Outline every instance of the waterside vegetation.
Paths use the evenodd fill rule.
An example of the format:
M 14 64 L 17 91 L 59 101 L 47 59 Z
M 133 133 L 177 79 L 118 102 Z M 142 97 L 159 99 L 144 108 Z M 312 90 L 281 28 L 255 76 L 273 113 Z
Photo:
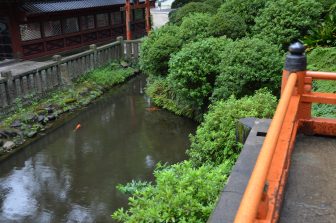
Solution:
M 16 148 L 20 145 L 34 138 L 41 133 L 52 127 L 56 120 L 61 119 L 63 115 L 71 113 L 77 109 L 85 107 L 114 85 L 124 82 L 129 77 L 133 75 L 136 71 L 136 69 L 129 67 L 125 68 L 117 63 L 111 63 L 110 65 L 90 72 L 84 75 L 71 84 L 62 88 L 55 90 L 41 99 L 34 99 L 34 95 L 30 96 L 28 105 L 19 99 L 16 100 L 15 105 L 14 112 L 7 115 L 1 118 L 0 127 L 0 160 L 15 152 Z
M 204 6 L 205 0 L 176 0 L 173 5 L 176 9 L 170 16 L 170 23 L 159 29 L 154 31 L 145 39 L 141 49 L 140 68 L 148 77 L 147 93 L 157 105 L 180 115 L 195 119 L 200 123 L 195 134 L 190 136 L 191 145 L 187 152 L 189 160 L 172 165 L 159 165 L 154 173 L 155 179 L 154 183 L 136 182 L 118 187 L 129 195 L 129 208 L 117 210 L 111 217 L 121 222 L 206 222 L 241 150 L 242 145 L 236 141 L 235 131 L 238 120 L 245 117 L 271 118 L 275 109 L 280 88 L 281 72 L 286 51 L 289 44 L 294 41 L 303 40 L 310 51 L 308 57 L 310 69 L 335 71 L 334 64 L 336 52 L 334 48 L 325 48 L 334 46 L 335 28 L 335 20 L 330 18 L 333 14 L 334 2 L 326 0 L 279 0 L 238 0 L 212 1 L 220 4 L 220 7 Z M 314 105 L 313 115 L 335 117 L 335 107 Z M 324 91 L 336 91 L 333 83 L 317 82 L 314 89 Z M 328 25 L 318 25 L 324 22 Z

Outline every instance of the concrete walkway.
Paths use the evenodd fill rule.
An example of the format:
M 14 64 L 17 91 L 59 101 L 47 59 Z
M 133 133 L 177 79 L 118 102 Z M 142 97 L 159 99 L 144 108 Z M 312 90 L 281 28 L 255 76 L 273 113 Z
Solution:
M 168 22 L 169 20 L 169 12 L 172 12 L 171 5 L 174 1 L 175 0 L 168 0 L 161 3 L 161 8 L 162 9 L 158 8 L 158 2 L 156 2 L 156 7 L 151 9 L 151 13 L 153 20 L 153 28 L 156 29 L 162 26 Z
M 336 138 L 318 137 L 298 135 L 296 141 L 296 145 L 291 158 L 291 165 L 284 198 L 283 206 L 279 223 L 336 223 Z

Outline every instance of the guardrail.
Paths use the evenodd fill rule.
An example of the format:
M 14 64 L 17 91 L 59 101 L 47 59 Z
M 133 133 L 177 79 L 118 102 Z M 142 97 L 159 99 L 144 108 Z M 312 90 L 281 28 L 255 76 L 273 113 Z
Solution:
M 47 64 L 32 68 L 20 73 L 15 73 L 10 70 L 1 72 L 0 79 L 0 113 L 8 111 L 18 98 L 26 101 L 28 97 L 39 97 L 43 96 L 52 90 L 61 86 L 67 85 L 69 81 L 77 78 L 80 76 L 97 68 L 105 66 L 115 60 L 130 60 L 134 61 L 138 60 L 139 54 L 139 48 L 141 43 L 141 39 L 128 41 L 123 39 L 123 37 L 118 37 L 116 42 L 97 47 L 95 44 L 90 45 L 90 49 L 80 53 L 65 57 L 58 55 L 53 56 L 53 60 L 46 63 Z
M 312 80 L 336 80 L 336 73 L 326 72 L 306 71 L 306 59 L 304 46 L 298 42 L 290 46 L 286 60 L 285 69 L 283 73 L 282 88 L 282 93 L 281 98 L 257 160 L 234 221 L 236 223 L 269 222 L 277 222 L 279 216 L 287 177 L 290 163 L 290 157 L 293 149 L 296 136 L 298 130 L 308 134 L 329 135 L 336 135 L 336 120 L 332 119 L 319 118 L 315 118 L 311 116 L 312 103 L 336 104 L 336 93 L 330 93 L 312 92 Z

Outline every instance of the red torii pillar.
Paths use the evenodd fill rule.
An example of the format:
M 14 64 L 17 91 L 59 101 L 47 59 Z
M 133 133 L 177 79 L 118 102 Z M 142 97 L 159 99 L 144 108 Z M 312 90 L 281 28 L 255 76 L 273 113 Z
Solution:
M 146 30 L 147 34 L 149 33 L 151 29 L 150 18 L 150 0 L 145 0 L 146 14 Z
M 126 0 L 125 8 L 126 16 L 126 34 L 127 40 L 131 40 L 132 39 L 131 22 L 131 5 L 130 0 Z

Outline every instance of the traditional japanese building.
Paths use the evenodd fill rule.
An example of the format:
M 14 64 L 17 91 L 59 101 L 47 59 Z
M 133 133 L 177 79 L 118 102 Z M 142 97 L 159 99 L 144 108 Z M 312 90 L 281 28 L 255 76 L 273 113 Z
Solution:
M 29 59 L 52 55 L 56 53 L 68 51 L 95 43 L 104 43 L 114 41 L 119 35 L 129 39 L 139 38 L 145 35 L 150 29 L 150 7 L 155 5 L 154 0 L 47 0 L 0 0 L 0 59 L 11 58 L 16 58 Z

